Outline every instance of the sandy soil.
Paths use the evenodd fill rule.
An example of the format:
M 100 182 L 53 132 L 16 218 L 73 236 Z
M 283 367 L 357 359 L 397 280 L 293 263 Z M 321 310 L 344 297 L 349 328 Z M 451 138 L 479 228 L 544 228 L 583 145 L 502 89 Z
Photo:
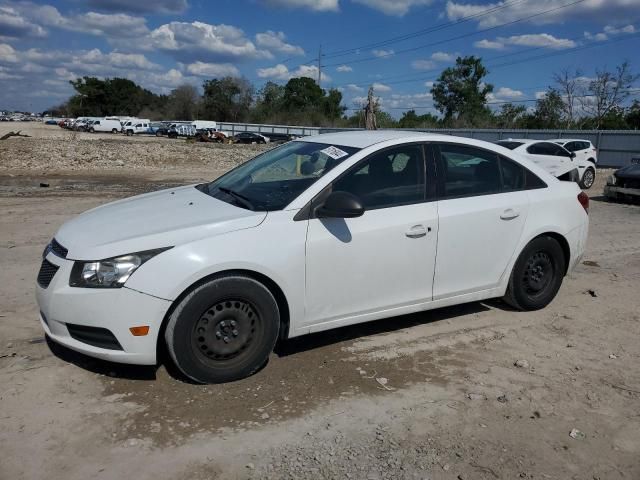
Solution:
M 77 170 L 75 147 L 60 168 L 35 153 L 55 151 L 60 132 L 40 125 L 29 131 L 35 138 L 0 141 L 0 211 L 0 479 L 110 479 L 117 478 L 160 479 L 328 478 L 381 479 L 640 479 L 640 219 L 640 207 L 610 203 L 602 199 L 603 174 L 591 191 L 591 232 L 585 261 L 565 281 L 557 298 L 545 311 L 516 313 L 497 300 L 390 319 L 310 336 L 284 343 L 261 372 L 243 381 L 217 386 L 199 386 L 184 382 L 171 367 L 145 368 L 110 364 L 83 357 L 46 342 L 38 325 L 33 286 L 42 248 L 62 222 L 88 208 L 130 194 L 211 177 L 255 153 L 255 146 L 233 148 L 189 145 L 164 139 L 78 138 L 97 159 Z M 139 168 L 123 169 L 100 163 L 127 150 L 129 159 L 153 150 Z

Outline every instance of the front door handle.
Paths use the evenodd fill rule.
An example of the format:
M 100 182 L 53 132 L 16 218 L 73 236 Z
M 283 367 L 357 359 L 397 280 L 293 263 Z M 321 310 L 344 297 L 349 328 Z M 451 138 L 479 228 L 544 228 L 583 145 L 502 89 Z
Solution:
M 427 232 L 431 230 L 431 228 L 430 227 L 426 228 L 422 225 L 413 225 L 405 234 L 406 236 L 410 238 L 420 238 L 426 236 Z
M 512 208 L 507 208 L 509 209 L 504 210 L 500 216 L 501 219 L 506 220 L 511 220 L 516 218 L 521 214 Z

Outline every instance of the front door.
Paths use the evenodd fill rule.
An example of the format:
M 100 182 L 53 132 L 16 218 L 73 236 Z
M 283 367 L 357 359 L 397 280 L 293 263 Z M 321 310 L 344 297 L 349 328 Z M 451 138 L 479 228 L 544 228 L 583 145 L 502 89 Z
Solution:
M 361 199 L 367 211 L 361 217 L 348 219 L 333 218 L 309 219 L 306 248 L 306 307 L 305 324 L 310 326 L 332 322 L 355 323 L 359 318 L 366 320 L 385 311 L 431 300 L 438 224 L 436 203 L 427 199 L 424 186 L 424 158 L 422 145 L 415 144 L 394 147 L 372 155 L 360 162 L 332 184 L 332 191 L 348 191 Z

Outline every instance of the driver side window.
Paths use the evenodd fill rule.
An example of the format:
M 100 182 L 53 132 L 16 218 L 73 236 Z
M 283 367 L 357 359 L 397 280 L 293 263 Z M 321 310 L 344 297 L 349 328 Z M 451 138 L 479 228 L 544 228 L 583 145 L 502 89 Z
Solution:
M 353 194 L 360 198 L 366 210 L 385 208 L 401 205 L 421 202 L 425 199 L 424 178 L 424 165 L 422 147 L 418 145 L 405 145 L 394 147 L 374 154 L 356 166 L 342 177 L 335 181 L 332 187 L 332 191 L 345 191 Z

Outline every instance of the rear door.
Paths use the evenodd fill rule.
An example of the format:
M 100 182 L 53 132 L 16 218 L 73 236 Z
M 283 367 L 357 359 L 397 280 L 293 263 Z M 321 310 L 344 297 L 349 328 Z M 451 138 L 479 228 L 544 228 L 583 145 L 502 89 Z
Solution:
M 436 265 L 434 277 L 433 296 L 435 300 L 481 291 L 497 287 L 501 280 L 520 240 L 529 209 L 529 199 L 525 189 L 527 176 L 524 167 L 489 150 L 452 143 L 441 143 L 433 145 L 432 154 L 437 167 L 438 183 L 438 208 L 439 222 Z
M 550 142 L 538 142 L 530 145 L 526 148 L 526 157 L 543 168 L 551 174 L 558 177 L 576 168 L 568 151 L 563 147 L 557 144 Z

